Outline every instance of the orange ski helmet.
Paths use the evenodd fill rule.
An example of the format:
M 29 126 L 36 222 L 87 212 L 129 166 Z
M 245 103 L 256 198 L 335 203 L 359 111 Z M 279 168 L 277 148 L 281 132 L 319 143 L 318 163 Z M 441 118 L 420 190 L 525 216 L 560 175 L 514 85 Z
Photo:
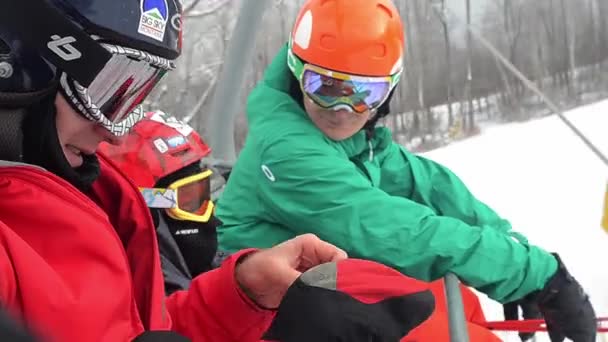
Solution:
M 293 53 L 304 61 L 330 70 L 357 75 L 372 76 L 388 76 L 394 74 L 402 69 L 405 45 L 403 24 L 397 9 L 391 0 L 307 0 L 298 14 L 290 38 Z

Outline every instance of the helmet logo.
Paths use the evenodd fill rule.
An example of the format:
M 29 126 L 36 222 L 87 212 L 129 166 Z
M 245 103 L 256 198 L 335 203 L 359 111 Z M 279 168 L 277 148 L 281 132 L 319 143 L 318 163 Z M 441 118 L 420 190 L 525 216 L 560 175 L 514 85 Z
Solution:
M 13 69 L 12 65 L 8 62 L 4 61 L 0 61 L 0 78 L 5 78 L 7 79 L 11 77 L 13 73 Z
M 183 30 L 182 29 L 182 23 L 181 14 L 179 13 L 175 13 L 171 19 L 171 24 L 174 30 L 179 31 Z
M 169 148 L 163 139 L 159 138 L 155 140 L 154 139 L 153 143 L 157 149 L 160 153 L 166 153 L 169 149 Z
M 64 60 L 66 61 L 70 61 L 78 59 L 82 56 L 82 53 L 74 47 L 71 43 L 77 42 L 75 38 L 71 36 L 67 36 L 62 38 L 58 35 L 51 35 L 51 41 L 47 42 L 47 47 L 54 53 Z
M 162 42 L 164 39 L 166 25 L 169 19 L 168 16 L 168 6 L 166 0 L 141 0 L 140 7 L 141 12 L 139 25 L 138 29 L 138 33 Z
M 171 148 L 176 148 L 183 145 L 187 143 L 187 142 L 184 136 L 182 135 L 178 135 L 176 136 L 175 136 L 166 140 L 167 145 Z
M 303 49 L 307 49 L 310 43 L 312 35 L 313 23 L 313 18 L 312 13 L 310 10 L 306 12 L 298 23 L 295 31 L 293 40 L 296 45 Z

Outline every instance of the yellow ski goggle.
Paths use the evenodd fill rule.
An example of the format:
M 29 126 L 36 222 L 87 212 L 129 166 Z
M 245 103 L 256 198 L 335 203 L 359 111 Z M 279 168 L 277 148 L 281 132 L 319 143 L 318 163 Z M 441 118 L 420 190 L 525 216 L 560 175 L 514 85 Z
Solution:
M 213 212 L 214 205 L 210 198 L 210 182 L 212 170 L 206 170 L 200 173 L 180 179 L 172 183 L 166 188 L 140 188 L 140 191 L 149 208 L 160 208 L 165 209 L 168 215 L 173 218 L 179 220 L 199 222 L 203 223 L 208 222 Z

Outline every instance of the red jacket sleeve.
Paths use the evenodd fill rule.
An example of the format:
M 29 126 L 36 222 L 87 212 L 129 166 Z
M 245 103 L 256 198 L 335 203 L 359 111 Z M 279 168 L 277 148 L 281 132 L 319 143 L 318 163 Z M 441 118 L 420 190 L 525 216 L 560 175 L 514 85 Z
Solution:
M 11 236 L 15 234 L 3 224 L 5 223 L 0 222 L 0 305 L 6 306 L 11 308 L 15 305 L 16 297 L 16 287 L 17 281 L 15 278 L 15 272 L 10 255 L 11 246 L 8 241 Z
M 212 341 L 260 341 L 261 337 L 270 325 L 274 316 L 274 311 L 263 310 L 258 307 L 240 290 L 234 276 L 236 264 L 239 258 L 254 251 L 250 249 L 241 251 L 226 259 L 220 268 L 202 274 L 194 279 L 189 290 L 176 292 L 167 298 L 167 307 L 173 322 L 173 330 L 191 339 L 195 342 Z

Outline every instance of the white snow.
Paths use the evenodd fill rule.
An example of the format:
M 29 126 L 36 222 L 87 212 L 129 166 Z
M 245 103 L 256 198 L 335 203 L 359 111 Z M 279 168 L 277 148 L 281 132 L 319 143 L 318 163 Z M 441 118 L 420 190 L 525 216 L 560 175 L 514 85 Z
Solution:
M 449 167 L 459 175 L 477 197 L 492 207 L 502 216 L 510 220 L 515 230 L 524 233 L 532 243 L 559 253 L 572 274 L 581 282 L 589 294 L 598 316 L 608 316 L 608 234 L 600 228 L 604 192 L 608 178 L 608 167 L 555 115 L 523 123 L 496 126 L 485 129 L 483 134 L 422 154 Z M 566 113 L 566 117 L 586 135 L 604 154 L 608 154 L 608 100 L 577 108 Z M 503 320 L 502 307 L 481 294 L 485 313 L 489 320 Z M 513 332 L 502 336 L 509 341 L 520 341 Z M 549 341 L 544 333 L 537 341 Z

